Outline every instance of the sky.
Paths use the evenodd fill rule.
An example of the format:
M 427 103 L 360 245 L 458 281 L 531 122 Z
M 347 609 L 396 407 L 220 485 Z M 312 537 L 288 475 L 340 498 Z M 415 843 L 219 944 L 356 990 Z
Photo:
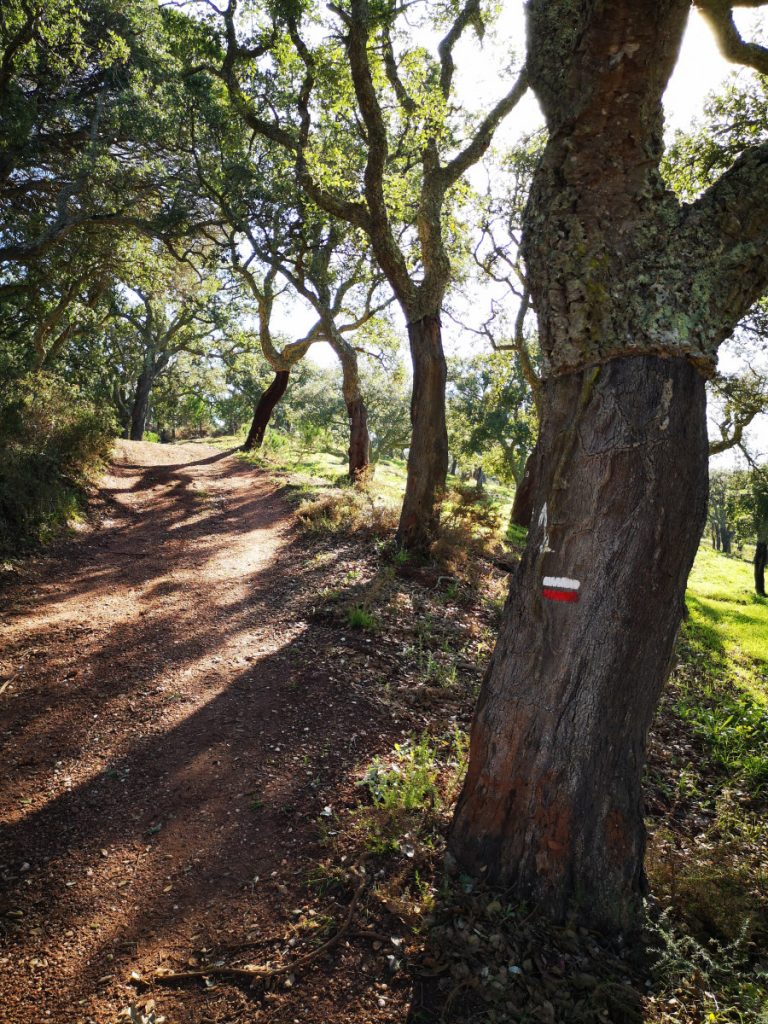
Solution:
M 720 55 L 710 30 L 694 8 L 691 13 L 680 56 L 664 98 L 664 105 L 668 133 L 689 129 L 695 119 L 701 116 L 707 95 L 720 89 L 735 68 Z M 498 69 L 516 55 L 518 66 L 524 49 L 524 22 L 522 2 L 507 2 L 493 40 L 487 37 L 479 54 L 474 38 L 463 40 L 456 52 L 456 82 L 462 103 L 470 109 L 486 110 L 503 92 L 505 87 L 499 82 Z M 543 120 L 534 95 L 530 91 L 498 131 L 496 144 L 503 146 L 541 126 Z M 735 12 L 737 23 L 745 39 L 754 39 L 762 32 L 768 35 L 768 16 L 762 12 L 743 9 Z M 479 339 L 446 324 L 446 350 L 451 354 L 466 354 L 477 349 Z M 753 451 L 768 455 L 768 414 L 757 419 L 748 434 Z M 335 358 L 328 345 L 320 344 L 310 350 L 309 358 L 322 365 L 333 365 Z M 727 371 L 738 367 L 725 345 L 721 355 L 721 367 Z M 720 468 L 734 465 L 740 456 L 725 452 L 715 463 Z M 296 330 L 296 310 L 290 316 Z M 754 72 L 742 71 L 746 76 Z

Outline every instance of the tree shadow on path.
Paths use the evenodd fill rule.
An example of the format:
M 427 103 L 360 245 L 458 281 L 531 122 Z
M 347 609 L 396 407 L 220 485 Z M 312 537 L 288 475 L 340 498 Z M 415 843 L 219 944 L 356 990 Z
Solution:
M 4 657 L 24 670 L 3 706 L 6 777 L 0 858 L 6 954 L 17 968 L 0 986 L 5 1022 L 112 1020 L 136 992 L 128 986 L 131 970 L 147 972 L 186 952 L 249 939 L 258 945 L 286 932 L 290 909 L 305 894 L 308 871 L 319 856 L 317 818 L 361 760 L 390 745 L 398 724 L 376 704 L 352 698 L 329 653 L 336 631 L 306 621 L 303 602 L 319 587 L 319 569 L 296 541 L 286 503 L 267 477 L 218 455 L 200 461 L 160 466 L 118 464 L 105 485 L 106 517 L 103 527 L 39 563 L 34 576 L 4 593 L 7 607 L 23 610 L 5 628 Z M 160 996 L 179 1021 L 200 1022 L 232 1017 L 245 995 L 235 987 L 209 998 L 195 987 Z M 322 993 L 328 1004 L 297 1002 L 286 1019 L 324 1019 L 328 1005 L 356 1004 L 361 993 Z M 369 738 L 358 739 L 362 722 Z

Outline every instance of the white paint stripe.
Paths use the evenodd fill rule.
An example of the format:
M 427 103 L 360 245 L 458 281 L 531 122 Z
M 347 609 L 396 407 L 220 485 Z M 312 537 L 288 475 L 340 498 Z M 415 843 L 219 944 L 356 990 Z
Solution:
M 560 589 L 573 590 L 580 590 L 580 581 L 563 577 L 543 577 L 543 585 L 546 587 L 552 587 Z

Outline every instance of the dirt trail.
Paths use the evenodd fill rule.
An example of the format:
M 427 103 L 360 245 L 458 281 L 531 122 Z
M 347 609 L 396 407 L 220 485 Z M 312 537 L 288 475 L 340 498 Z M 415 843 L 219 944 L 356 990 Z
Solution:
M 220 450 L 198 444 L 165 446 L 121 442 L 101 490 L 97 525 L 37 561 L 28 563 L 0 595 L 0 677 L 11 680 L 0 697 L 3 756 L 0 927 L 0 1019 L 6 1024 L 112 1022 L 139 990 L 128 986 L 130 972 L 183 964 L 190 951 L 249 941 L 263 960 L 274 937 L 284 935 L 293 894 L 301 891 L 314 850 L 317 816 L 334 795 L 342 764 L 348 769 L 365 752 L 356 746 L 355 722 L 377 727 L 376 707 L 352 707 L 348 691 L 325 671 L 323 652 L 331 637 L 300 617 L 308 595 L 317 587 L 316 567 L 293 535 L 290 512 L 272 480 Z M 395 1020 L 399 1010 L 365 1012 L 365 993 L 350 994 L 348 1013 L 343 992 L 306 986 L 292 1007 L 266 1008 L 232 985 L 207 993 L 193 985 L 157 998 L 170 1024 L 250 1020 Z

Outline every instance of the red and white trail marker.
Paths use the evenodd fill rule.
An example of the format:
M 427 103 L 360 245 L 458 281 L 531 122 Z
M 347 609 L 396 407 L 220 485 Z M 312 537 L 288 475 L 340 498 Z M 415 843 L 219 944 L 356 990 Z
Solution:
M 579 597 L 580 581 L 564 577 L 553 577 L 545 576 L 543 579 L 543 587 L 542 594 L 545 599 L 557 602 L 571 603 L 575 603 L 579 601 Z

